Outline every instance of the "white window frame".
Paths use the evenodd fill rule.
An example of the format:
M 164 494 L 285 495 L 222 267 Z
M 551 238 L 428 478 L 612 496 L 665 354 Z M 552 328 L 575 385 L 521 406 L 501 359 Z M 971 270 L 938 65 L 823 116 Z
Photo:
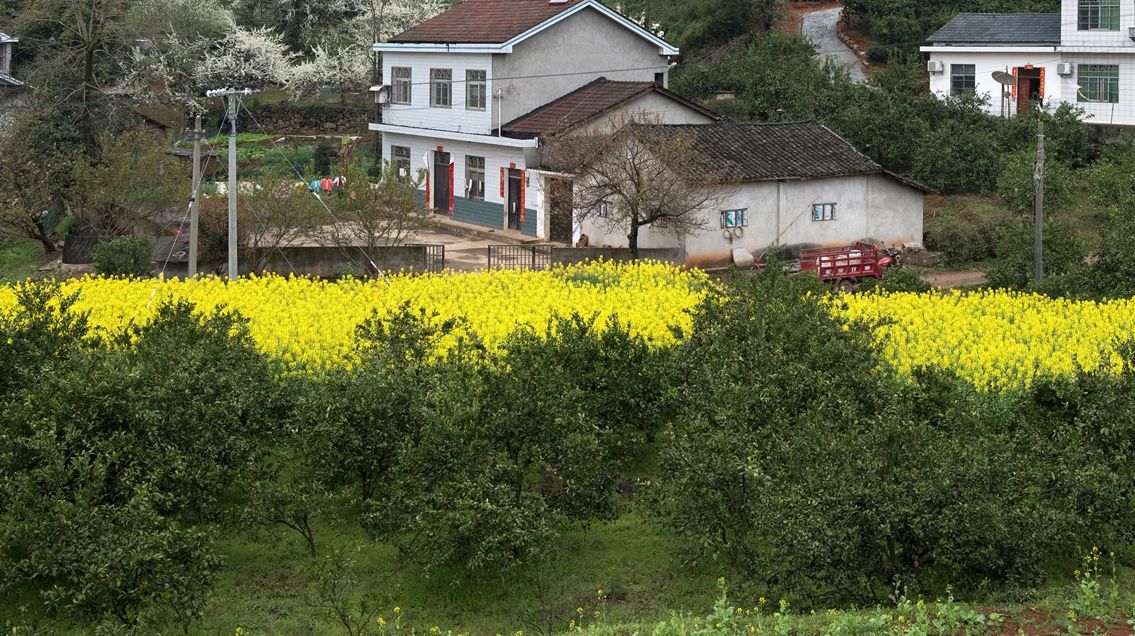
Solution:
M 452 92 L 452 69 L 431 68 L 430 73 L 430 108 L 452 108 L 453 95 Z

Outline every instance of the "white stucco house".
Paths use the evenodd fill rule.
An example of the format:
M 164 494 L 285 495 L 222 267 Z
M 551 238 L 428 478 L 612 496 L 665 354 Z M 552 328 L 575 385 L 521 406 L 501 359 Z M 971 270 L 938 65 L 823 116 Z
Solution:
M 678 50 L 659 37 L 596 0 L 466 0 L 447 11 L 373 48 L 383 54 L 384 85 L 373 88 L 382 107 L 382 121 L 370 124 L 370 130 L 382 133 L 382 156 L 412 175 L 423 169 L 428 175 L 422 189 L 428 207 L 455 220 L 491 228 L 517 230 L 531 236 L 566 242 L 571 240 L 572 210 L 552 210 L 546 192 L 564 177 L 541 168 L 543 137 L 575 127 L 600 125 L 604 119 L 636 114 L 674 123 L 709 123 L 717 120 L 713 113 L 666 90 L 670 65 Z
M 1040 100 L 1045 106 L 1055 106 L 1063 102 L 1073 103 L 1085 111 L 1087 123 L 1105 126 L 1135 126 L 1135 4 L 1127 0 L 1062 0 L 1060 13 L 960 14 L 929 38 L 921 50 L 929 56 L 928 67 L 932 92 L 944 95 L 973 91 L 989 98 L 987 111 L 993 115 L 1012 116 Z M 993 79 L 993 72 L 1010 73 L 1015 79 L 1015 86 L 1007 86 L 1002 100 L 1002 85 Z
M 718 207 L 699 211 L 701 230 L 680 235 L 665 227 L 643 227 L 639 237 L 639 248 L 681 248 L 688 266 L 711 267 L 730 264 L 738 247 L 757 257 L 771 247 L 824 247 L 846 245 L 862 240 L 888 246 L 921 246 L 923 235 L 923 204 L 928 188 L 909 179 L 888 172 L 821 123 L 813 120 L 781 123 L 728 123 L 657 126 L 661 130 L 687 136 L 699 165 L 716 165 L 723 176 Z M 627 247 L 627 228 L 613 226 L 601 217 L 616 218 L 605 211 L 577 211 L 579 233 L 586 234 L 591 246 Z

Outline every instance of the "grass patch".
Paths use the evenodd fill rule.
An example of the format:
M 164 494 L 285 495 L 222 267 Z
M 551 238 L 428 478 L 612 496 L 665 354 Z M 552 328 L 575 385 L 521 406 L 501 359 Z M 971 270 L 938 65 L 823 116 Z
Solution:
M 18 282 L 34 275 L 40 266 L 49 259 L 38 244 L 30 241 L 14 239 L 16 240 L 0 240 L 0 283 Z

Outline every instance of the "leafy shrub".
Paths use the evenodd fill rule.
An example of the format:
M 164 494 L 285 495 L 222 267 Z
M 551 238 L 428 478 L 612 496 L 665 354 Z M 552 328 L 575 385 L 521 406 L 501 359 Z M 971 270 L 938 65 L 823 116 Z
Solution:
M 409 554 L 427 566 L 453 565 L 473 574 L 497 571 L 541 557 L 566 523 L 606 519 L 613 513 L 614 470 L 600 430 L 584 410 L 581 391 L 558 363 L 554 347 L 531 331 L 521 330 L 506 342 L 506 352 L 500 361 L 484 360 L 474 349 L 461 365 L 443 364 L 432 381 L 416 394 L 429 394 L 414 409 L 423 416 L 416 422 L 414 434 L 401 438 L 390 484 L 384 498 L 373 502 L 366 526 L 374 533 L 391 538 Z M 394 335 L 419 333 L 422 328 L 403 324 L 416 318 L 406 313 L 371 333 L 384 333 L 388 343 Z M 413 366 L 419 345 L 414 345 L 396 357 Z
M 104 275 L 135 277 L 148 276 L 152 270 L 152 248 L 149 242 L 142 238 L 134 236 L 126 236 L 104 241 L 99 244 L 94 251 L 93 258 L 96 269 Z
M 997 193 L 1005 207 L 1020 214 L 1027 214 L 1033 212 L 1035 201 L 1035 152 L 1020 151 L 1005 159 L 1003 168 L 997 179 Z M 1070 170 L 1064 162 L 1051 160 L 1046 162 L 1044 186 L 1045 212 L 1050 213 L 1066 209 L 1074 202 L 1074 186 Z
M 910 269 L 887 269 L 882 279 L 866 279 L 859 288 L 861 292 L 879 291 L 884 292 L 898 292 L 923 293 L 931 290 L 933 286 L 923 280 L 918 273 Z
M 708 304 L 698 316 L 694 335 L 684 349 L 686 372 L 685 407 L 661 446 L 657 508 L 662 520 L 684 537 L 694 554 L 719 557 L 756 585 L 815 604 L 868 601 L 896 580 L 924 589 L 951 580 L 972 591 L 982 584 L 1034 585 L 1042 581 L 1050 558 L 1071 552 L 1086 539 L 1119 546 L 1129 532 L 1134 478 L 1130 468 L 1114 463 L 1128 457 L 1132 440 L 1117 441 L 1116 435 L 1130 435 L 1135 406 L 1127 388 L 1131 373 L 1114 380 L 1103 374 L 1044 384 L 1018 398 L 984 396 L 946 371 L 920 370 L 912 382 L 901 382 L 876 365 L 867 331 L 833 320 L 806 281 L 769 275 L 739 284 L 739 296 Z M 1106 409 L 1123 422 L 1108 426 L 1101 421 Z
M 1033 281 L 1034 253 L 1034 242 L 1033 223 L 1021 221 L 1004 229 L 997 246 L 996 254 L 999 260 L 987 275 L 991 287 L 1014 289 L 1028 289 Z M 1046 278 L 1057 278 L 1068 282 L 1070 276 L 1078 276 L 1085 268 L 1083 248 L 1068 231 L 1057 222 L 1049 221 L 1045 226 L 1043 240 L 1043 261 Z

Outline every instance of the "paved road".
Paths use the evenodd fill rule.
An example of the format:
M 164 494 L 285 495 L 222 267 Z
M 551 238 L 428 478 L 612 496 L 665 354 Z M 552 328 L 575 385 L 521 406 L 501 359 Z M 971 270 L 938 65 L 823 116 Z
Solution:
M 804 36 L 812 42 L 817 47 L 819 55 L 826 57 L 847 68 L 853 81 L 860 83 L 866 82 L 867 78 L 864 68 L 857 55 L 840 40 L 837 35 L 837 25 L 843 8 L 836 8 L 810 13 L 804 16 L 801 30 Z

